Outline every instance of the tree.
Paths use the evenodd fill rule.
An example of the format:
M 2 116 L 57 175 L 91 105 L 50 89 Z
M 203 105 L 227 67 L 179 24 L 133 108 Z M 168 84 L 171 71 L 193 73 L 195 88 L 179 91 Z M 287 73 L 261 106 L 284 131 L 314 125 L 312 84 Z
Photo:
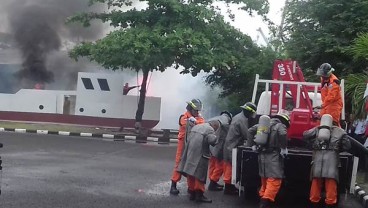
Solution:
M 104 38 L 95 42 L 86 42 L 77 46 L 70 52 L 70 56 L 76 59 L 83 56 L 102 65 L 106 68 L 114 70 L 129 68 L 143 73 L 138 109 L 136 113 L 136 126 L 140 128 L 144 109 L 148 74 L 154 71 L 164 71 L 170 67 L 174 67 L 184 73 L 191 73 L 194 77 L 202 70 L 206 72 L 219 72 L 224 73 L 241 68 L 244 60 L 259 53 L 259 49 L 250 38 L 224 21 L 223 17 L 216 8 L 212 6 L 213 0 L 190 0 L 186 1 L 170 0 L 153 0 L 147 1 L 147 7 L 139 11 L 134 8 L 122 12 L 121 7 L 133 5 L 131 0 L 90 0 L 90 4 L 104 3 L 111 9 L 106 13 L 84 13 L 71 17 L 69 21 L 74 22 L 81 22 L 85 26 L 89 26 L 91 20 L 98 19 L 109 24 L 117 29 L 110 33 Z M 226 0 L 225 3 L 242 3 L 242 9 L 250 13 L 255 12 L 262 15 L 268 12 L 268 0 Z
M 239 103 L 243 104 L 247 101 L 250 101 L 252 96 L 254 84 L 255 75 L 258 74 L 265 79 L 271 79 L 274 60 L 278 58 L 278 54 L 270 48 L 260 48 L 260 50 L 256 53 L 251 56 L 244 58 L 240 67 L 235 70 L 225 71 L 215 71 L 209 74 L 206 78 L 206 82 L 212 86 L 221 86 L 223 90 L 220 95 L 222 98 L 227 97 L 230 101 L 230 106 L 228 106 L 229 109 L 235 111 L 239 110 Z M 259 90 L 262 90 L 262 86 L 260 86 Z
M 368 81 L 368 74 L 367 65 L 361 66 L 364 71 L 363 73 L 352 74 L 348 75 L 346 82 L 346 94 L 348 98 L 351 102 L 352 107 L 351 111 L 355 118 L 359 118 L 364 119 L 368 113 L 365 110 L 365 101 L 363 97 L 364 93 L 366 89 L 366 84 Z M 366 34 L 361 34 L 353 41 L 353 45 L 349 49 L 349 54 L 351 54 L 354 59 L 368 59 L 368 33 L 364 33 Z
M 347 96 L 347 100 L 350 100 L 351 106 L 352 107 L 351 112 L 354 116 L 355 118 L 364 119 L 366 118 L 367 114 L 364 107 L 365 107 L 365 100 L 363 97 L 366 88 L 368 77 L 368 72 L 363 72 L 365 73 L 360 73 L 352 74 L 348 75 L 347 79 L 346 80 L 346 86 L 345 84 L 346 89 L 345 91 Z
M 288 0 L 285 9 L 285 19 L 284 26 L 282 30 L 285 43 L 285 47 L 289 56 L 299 62 L 303 69 L 312 69 L 314 73 L 316 68 L 322 63 L 327 62 L 333 65 L 336 70 L 338 75 L 343 76 L 352 73 L 362 72 L 362 65 L 367 65 L 367 60 L 361 59 L 353 59 L 347 52 L 348 47 L 352 44 L 353 40 L 362 32 L 368 32 L 368 5 L 366 0 L 343 1 L 327 0 Z

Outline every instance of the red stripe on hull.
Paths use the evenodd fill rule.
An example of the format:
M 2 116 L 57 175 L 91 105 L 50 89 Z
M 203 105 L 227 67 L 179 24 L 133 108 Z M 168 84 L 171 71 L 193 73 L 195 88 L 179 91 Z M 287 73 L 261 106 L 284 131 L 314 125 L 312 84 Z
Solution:
M 65 124 L 84 125 L 89 126 L 112 127 L 117 127 L 134 128 L 135 124 L 135 120 L 133 119 L 106 118 L 100 117 L 85 116 L 75 115 L 57 114 L 41 113 L 19 112 L 0 111 L 0 120 L 18 121 L 37 122 L 56 123 Z M 157 125 L 159 121 L 153 120 L 142 120 L 142 126 L 150 129 Z

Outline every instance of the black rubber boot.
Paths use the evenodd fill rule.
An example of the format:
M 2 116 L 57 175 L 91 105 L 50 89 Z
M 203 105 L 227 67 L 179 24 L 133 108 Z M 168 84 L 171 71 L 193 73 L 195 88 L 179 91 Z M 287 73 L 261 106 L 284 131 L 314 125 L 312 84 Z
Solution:
M 321 207 L 320 203 L 311 202 L 310 204 L 311 206 L 309 207 L 314 208 L 321 208 Z
M 194 201 L 196 197 L 196 195 L 195 191 L 192 191 L 188 189 L 189 199 L 192 201 Z
M 223 186 L 222 188 L 217 182 L 211 180 L 209 185 L 208 188 L 209 191 L 221 191 L 223 190 Z
M 224 193 L 226 195 L 237 195 L 239 194 L 239 190 L 234 186 L 236 185 L 230 184 L 225 184 Z
M 172 181 L 170 190 L 170 194 L 174 195 L 178 195 L 179 193 L 179 191 L 176 186 L 176 182 Z
M 263 197 L 260 201 L 260 205 L 259 208 L 271 208 L 272 204 L 273 204 L 271 200 L 267 199 L 263 199 Z
M 195 191 L 195 196 L 196 202 L 205 203 L 212 203 L 212 200 L 204 196 L 202 191 Z

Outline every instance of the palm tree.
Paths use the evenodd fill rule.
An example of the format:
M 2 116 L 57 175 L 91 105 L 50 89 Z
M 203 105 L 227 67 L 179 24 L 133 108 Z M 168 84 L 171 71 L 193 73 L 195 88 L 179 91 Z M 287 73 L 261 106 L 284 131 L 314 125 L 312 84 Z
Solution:
M 354 118 L 359 119 L 363 119 L 366 117 L 367 113 L 365 110 L 365 101 L 366 101 L 363 97 L 364 93 L 366 89 L 368 78 L 368 72 L 362 72 L 364 73 L 352 74 L 348 75 L 348 76 L 346 80 L 345 89 L 347 98 L 351 101 L 351 105 L 352 107 L 351 111 L 354 116 Z
M 357 118 L 365 118 L 367 114 L 365 110 L 365 101 L 366 101 L 363 97 L 367 85 L 368 79 L 368 71 L 365 69 L 362 73 L 352 74 L 348 75 L 345 86 L 347 98 L 351 100 L 352 110 L 353 115 Z M 368 59 L 368 32 L 360 35 L 354 40 L 353 44 L 348 52 L 357 60 L 362 59 Z

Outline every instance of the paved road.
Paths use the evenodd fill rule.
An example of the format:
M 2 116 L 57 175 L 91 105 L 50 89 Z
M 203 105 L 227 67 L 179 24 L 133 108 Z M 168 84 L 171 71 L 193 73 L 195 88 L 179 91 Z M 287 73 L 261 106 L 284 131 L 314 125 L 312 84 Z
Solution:
M 4 144 L 4 148 L 0 150 L 3 161 L 2 194 L 0 198 L 0 208 L 37 208 L 50 207 L 57 208 L 61 207 L 70 208 L 93 208 L 151 207 L 173 207 L 177 208 L 192 207 L 242 207 L 257 208 L 256 202 L 248 201 L 238 197 L 225 196 L 220 192 L 206 194 L 213 199 L 213 204 L 205 204 L 199 205 L 188 200 L 184 190 L 178 197 L 170 196 L 168 192 L 170 184 L 169 180 L 173 164 L 176 147 L 156 144 L 139 144 L 120 142 L 112 142 L 95 139 L 76 137 L 68 137 L 53 135 L 19 134 L 15 133 L 1 133 L 0 142 Z M 361 207 L 350 196 L 346 196 L 341 207 Z M 185 183 L 179 183 L 179 189 L 186 190 Z M 288 206 L 294 208 L 307 206 L 300 204 Z

